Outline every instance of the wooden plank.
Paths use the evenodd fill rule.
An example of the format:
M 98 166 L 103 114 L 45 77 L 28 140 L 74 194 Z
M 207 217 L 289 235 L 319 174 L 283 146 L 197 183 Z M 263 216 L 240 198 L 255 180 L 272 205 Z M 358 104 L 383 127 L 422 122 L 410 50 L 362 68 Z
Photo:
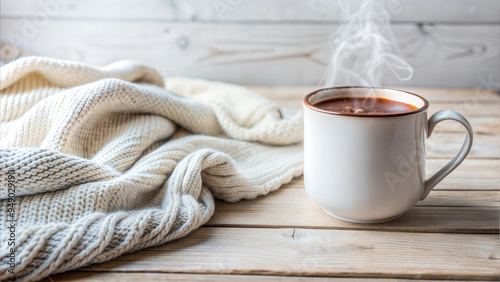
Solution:
M 285 281 L 298 282 L 306 280 L 309 281 L 338 281 L 361 282 L 365 281 L 380 282 L 411 282 L 415 280 L 405 279 L 373 278 L 350 278 L 344 277 L 340 278 L 330 277 L 310 277 L 286 276 L 252 275 L 235 275 L 227 274 L 223 275 L 217 274 L 190 274 L 168 273 L 164 273 L 142 272 L 138 273 L 130 272 L 97 272 L 75 271 L 72 271 L 61 274 L 53 275 L 41 281 L 48 282 L 70 281 L 77 280 L 83 282 L 87 281 L 98 282 L 125 282 L 148 281 L 214 281 L 230 282 L 234 281 L 245 282 L 266 281 Z M 429 282 L 434 280 L 418 280 L 421 281 Z M 440 280 L 443 281 L 453 281 L 451 280 Z
M 463 163 L 447 176 L 447 178 L 453 178 L 462 179 L 466 178 L 475 180 L 479 180 L 481 178 L 493 178 L 500 179 L 500 174 L 498 173 L 500 170 L 500 160 L 496 160 L 466 159 Z M 445 165 L 449 160 L 447 159 L 432 159 L 426 161 L 426 173 L 427 177 L 431 176 L 437 171 Z M 468 189 L 474 189 L 473 186 Z M 438 184 L 437 188 L 441 184 Z
M 496 177 L 490 178 L 482 178 L 478 177 L 471 180 L 467 180 L 470 178 L 452 177 L 447 177 L 439 183 L 434 190 L 500 190 L 500 178 Z
M 314 85 L 319 83 L 331 53 L 328 41 L 338 26 L 334 24 L 319 24 L 303 23 L 291 25 L 287 23 L 271 24 L 197 23 L 176 23 L 160 21 L 136 21 L 74 20 L 62 18 L 50 18 L 43 24 L 30 27 L 31 20 L 1 17 L 0 41 L 20 46 L 22 54 L 33 54 L 81 61 L 95 65 L 101 65 L 125 58 L 137 60 L 156 68 L 165 75 L 180 75 L 218 80 L 248 85 Z M 399 24 L 393 29 L 404 58 L 415 67 L 414 77 L 408 81 L 401 82 L 390 73 L 384 75 L 382 84 L 396 86 L 422 86 L 467 87 L 493 89 L 499 88 L 496 78 L 500 76 L 500 64 L 498 39 L 500 35 L 500 24 L 450 25 L 443 24 L 431 25 Z
M 500 191 L 432 191 L 426 199 L 416 204 L 419 206 L 438 206 L 461 207 L 500 207 Z
M 342 221 L 332 217 L 322 211 L 320 207 L 311 202 L 312 210 L 299 210 L 289 211 L 273 210 L 272 216 L 267 212 L 233 210 L 229 211 L 216 209 L 216 213 L 206 225 L 211 227 L 272 228 L 291 228 L 295 227 L 317 229 L 356 230 L 406 232 L 474 234 L 499 234 L 499 208 L 430 207 L 415 207 L 399 218 L 391 222 L 369 225 L 363 225 Z
M 484 177 L 478 176 L 473 178 L 465 176 L 460 176 L 453 175 L 453 171 L 452 175 L 448 176 L 437 185 L 433 190 L 436 191 L 470 191 L 468 190 L 477 191 L 496 191 L 500 190 L 500 177 Z M 301 177 L 293 180 L 293 181 L 282 188 L 304 188 L 303 178 Z M 432 173 L 428 173 L 429 175 Z
M 499 260 L 500 241 L 497 235 L 421 233 L 352 231 L 341 230 L 233 228 L 212 228 L 202 227 L 181 240 L 119 257 L 112 261 L 83 269 L 97 271 L 114 271 L 133 272 L 142 271 L 188 273 L 216 273 L 278 275 L 368 277 L 413 278 L 430 279 L 498 279 L 500 275 Z
M 451 192 L 433 191 L 429 196 L 429 200 L 419 202 L 419 206 L 412 209 L 398 219 L 390 222 L 379 224 L 355 224 L 338 220 L 328 215 L 315 203 L 308 197 L 304 189 L 289 188 L 279 190 L 269 195 L 250 201 L 243 201 L 232 204 L 219 201 L 216 204 L 216 212 L 206 226 L 257 227 L 269 227 L 278 228 L 291 227 L 329 229 L 370 230 L 426 232 L 467 233 L 499 233 L 500 210 L 499 205 L 499 192 Z
M 366 229 L 404 231 L 451 232 L 475 232 L 498 233 L 500 176 L 500 160 L 472 160 L 467 160 L 446 178 L 433 190 L 426 201 L 419 202 L 419 206 L 411 210 L 398 220 L 384 224 L 372 225 L 359 225 L 347 223 L 334 219 L 325 214 L 317 205 L 308 198 L 304 190 L 303 178 L 298 178 L 275 193 L 254 201 L 245 201 L 233 205 L 221 202 L 216 204 L 216 213 L 208 224 L 218 226 L 235 226 L 240 223 L 253 224 L 260 227 L 267 226 L 295 226 L 319 228 L 326 227 L 331 227 L 343 229 Z M 437 159 L 427 160 L 427 177 L 442 166 L 449 160 Z M 481 190 L 485 189 L 497 191 L 459 191 L 472 189 Z M 273 217 L 268 216 L 273 213 Z
M 467 190 L 477 191 L 481 190 L 490 191 L 500 191 L 500 160 L 496 159 L 466 159 L 459 167 L 452 172 L 441 182 L 433 189 L 434 191 Z M 428 178 L 445 165 L 450 160 L 446 159 L 428 159 L 426 162 L 426 177 Z M 304 186 L 303 177 L 300 177 L 293 180 L 282 188 L 303 188 Z
M 500 208 L 500 191 L 473 191 L 451 190 L 433 190 L 424 201 L 417 202 L 417 206 L 451 207 L 495 207 Z M 280 193 L 281 197 L 288 199 L 294 203 L 301 200 L 302 198 L 307 196 L 303 185 L 303 181 L 297 183 L 284 185 L 280 190 L 288 190 Z M 278 198 L 274 198 L 261 203 L 264 205 L 260 209 L 265 210 L 269 208 L 268 206 L 275 204 L 280 207 L 286 204 L 275 203 L 274 200 L 278 201 L 280 197 L 276 196 Z M 234 206 L 228 203 L 226 208 L 230 209 Z M 251 207 L 253 208 L 260 207 L 257 203 Z M 302 183 L 302 187 L 298 185 Z
M 427 158 L 452 158 L 457 154 L 461 147 L 465 138 L 465 133 L 460 133 L 437 132 L 427 139 L 426 144 Z M 496 133 L 488 134 L 479 134 L 475 133 L 473 144 L 470 152 L 467 158 L 472 159 L 474 158 L 485 159 L 491 158 L 496 159 L 500 158 L 500 134 Z
M 338 1 L 277 0 L 271 2 L 263 0 L 241 1 L 226 1 L 174 0 L 168 1 L 152 0 L 142 3 L 132 0 L 121 0 L 120 4 L 110 1 L 88 0 L 84 1 L 70 1 L 65 5 L 59 5 L 58 17 L 124 20 L 175 20 L 198 21 L 266 22 L 335 22 L 339 20 L 341 11 Z M 446 0 L 420 0 L 416 1 L 408 0 L 393 1 L 387 0 L 378 0 L 391 14 L 393 22 L 450 22 L 455 23 L 500 22 L 498 11 L 500 6 L 497 0 L 455 0 L 454 5 L 450 5 Z M 9 16 L 18 16 L 29 17 L 42 9 L 44 1 L 30 0 L 17 1 L 13 0 L 2 0 L 1 13 L 2 17 Z M 359 5 L 360 0 L 352 0 L 350 2 Z M 219 10 L 214 9 L 219 6 Z
M 474 134 L 491 134 L 500 133 L 500 116 L 496 117 L 488 116 L 468 116 L 467 119 L 471 125 L 474 131 Z M 456 122 L 450 121 L 446 121 L 441 124 L 443 126 L 436 127 L 435 133 L 440 132 L 463 133 L 464 129 L 462 125 Z

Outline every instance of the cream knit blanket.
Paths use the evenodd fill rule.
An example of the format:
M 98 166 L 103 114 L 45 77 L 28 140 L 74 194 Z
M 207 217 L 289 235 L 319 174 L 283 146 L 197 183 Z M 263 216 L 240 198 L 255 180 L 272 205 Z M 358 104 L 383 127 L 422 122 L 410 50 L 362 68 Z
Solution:
M 231 202 L 252 198 L 272 192 L 302 173 L 303 159 L 301 141 L 303 132 L 301 111 L 289 119 L 283 118 L 276 104 L 242 87 L 222 83 L 182 78 L 167 78 L 165 87 L 162 77 L 152 69 L 126 60 L 96 69 L 80 63 L 28 56 L 1 67 L 0 118 L 0 178 L 1 196 L 0 279 L 39 280 L 49 275 L 112 259 L 122 254 L 157 245 L 182 237 L 207 222 L 215 210 L 213 197 Z

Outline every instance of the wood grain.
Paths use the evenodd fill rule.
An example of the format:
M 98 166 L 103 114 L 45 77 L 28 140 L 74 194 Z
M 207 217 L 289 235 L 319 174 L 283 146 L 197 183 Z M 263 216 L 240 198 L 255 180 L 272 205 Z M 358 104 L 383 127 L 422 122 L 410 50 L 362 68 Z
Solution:
M 496 191 L 500 190 L 500 177 L 487 177 L 477 176 L 477 178 L 463 177 L 456 173 L 455 175 L 451 175 L 447 177 L 438 184 L 433 190 L 434 191 Z M 290 183 L 279 189 L 286 189 L 287 187 L 294 188 L 304 188 L 303 178 L 301 177 L 296 179 L 295 179 Z M 489 170 L 495 172 L 495 171 Z
M 467 159 L 457 168 L 452 172 L 441 182 L 432 191 L 467 190 L 475 191 L 480 190 L 500 190 L 500 159 Z M 426 174 L 427 178 L 444 166 L 449 160 L 447 159 L 427 159 L 426 164 Z M 285 189 L 289 187 L 298 188 L 304 188 L 303 178 L 301 177 L 295 179 L 290 183 L 280 189 Z
M 341 10 L 338 1 L 274 0 L 270 3 L 265 0 L 239 1 L 224 1 L 218 2 L 194 0 L 173 0 L 169 1 L 155 0 L 148 0 L 146 5 L 133 0 L 120 0 L 120 6 L 111 1 L 88 0 L 84 1 L 72 1 L 65 5 L 59 5 L 58 17 L 97 19 L 132 20 L 169 20 L 202 21 L 258 22 L 337 22 L 340 18 Z M 498 1 L 492 0 L 455 0 L 454 5 L 450 5 L 446 0 L 401 0 L 396 2 L 388 0 L 378 0 L 392 15 L 392 23 L 407 22 L 430 22 L 473 23 L 500 22 L 500 17 L 497 12 L 500 8 Z M 2 0 L 2 8 L 0 12 L 1 16 L 12 16 L 25 17 L 30 16 L 39 11 L 43 3 L 36 0 L 23 0 L 22 2 L 14 0 Z M 226 8 L 224 13 L 218 13 L 213 6 L 217 4 Z M 357 4 L 361 0 L 350 0 Z M 95 9 L 97 5 L 101 9 Z
M 426 206 L 461 207 L 497 207 L 500 212 L 500 191 L 431 191 L 428 197 L 423 201 L 416 204 L 419 206 Z
M 417 203 L 418 206 L 433 207 L 497 207 L 500 211 L 500 191 L 472 191 L 468 190 L 464 191 L 456 190 L 439 190 L 433 189 L 426 199 Z M 285 201 L 280 201 L 280 199 L 286 199 L 293 203 L 290 208 L 294 208 L 299 203 L 307 196 L 303 183 L 303 177 L 299 177 L 290 184 L 285 185 L 273 194 L 277 194 L 268 200 L 255 202 L 252 200 L 246 202 L 252 203 L 247 206 L 244 204 L 232 204 L 221 202 L 220 206 L 217 210 L 229 210 L 250 207 L 253 211 L 257 210 L 264 211 L 268 209 L 276 210 L 290 205 Z M 267 197 L 262 197 L 262 199 L 267 199 Z
M 496 279 L 500 278 L 499 259 L 500 240 L 497 235 L 456 234 L 389 232 L 349 231 L 343 230 L 232 228 L 209 228 L 205 227 L 197 230 L 183 239 L 161 246 L 122 256 L 112 261 L 83 269 L 97 271 L 149 271 L 156 272 L 238 274 L 321 276 L 415 278 L 430 279 Z
M 354 224 L 335 219 L 323 212 L 323 210 L 308 197 L 304 189 L 293 188 L 279 190 L 267 196 L 249 201 L 243 201 L 233 204 L 217 201 L 215 214 L 206 226 L 257 227 L 271 227 L 276 228 L 291 227 L 327 229 L 404 231 L 419 232 L 472 233 L 499 233 L 500 210 L 499 201 L 500 192 L 452 191 L 432 191 L 428 198 L 396 220 L 380 224 Z
M 82 282 L 116 282 L 157 281 L 219 281 L 226 282 L 238 281 L 243 282 L 266 281 L 289 281 L 293 282 L 308 281 L 338 281 L 361 282 L 365 281 L 380 282 L 411 282 L 415 280 L 407 279 L 371 278 L 352 278 L 344 277 L 340 278 L 328 277 L 309 277 L 287 276 L 251 275 L 234 275 L 228 274 L 224 275 L 218 274 L 184 274 L 174 273 L 128 272 L 98 272 L 76 271 L 72 271 L 61 274 L 53 275 L 41 281 L 44 282 L 50 282 L 71 281 L 76 280 Z M 419 280 L 429 282 L 434 280 Z M 440 280 L 444 282 L 452 280 Z
M 204 78 L 248 85 L 314 85 L 319 83 L 331 53 L 329 42 L 331 34 L 339 27 L 335 24 L 299 22 L 256 23 L 214 22 L 192 22 L 164 20 L 128 20 L 51 17 L 42 25 L 29 29 L 30 19 L 3 16 L 0 20 L 0 40 L 22 48 L 22 53 L 31 53 L 45 56 L 82 61 L 94 65 L 103 65 L 122 59 L 134 59 L 155 67 L 164 75 L 180 75 Z M 466 25 L 423 23 L 401 23 L 392 27 L 404 58 L 415 67 L 414 77 L 408 81 L 400 81 L 390 73 L 385 74 L 381 85 L 403 86 L 416 85 L 425 86 L 464 87 L 498 89 L 497 78 L 500 74 L 499 44 L 500 28 L 498 24 L 476 24 Z
M 492 135 L 500 132 L 500 117 L 484 116 L 468 116 L 467 119 L 471 125 L 473 129 L 475 134 L 481 134 Z M 462 125 L 456 122 L 450 121 L 445 121 L 438 127 L 436 127 L 435 132 L 442 132 L 463 133 L 464 129 Z
M 457 154 L 462 146 L 465 135 L 464 133 L 437 132 L 432 134 L 430 138 L 427 139 L 426 146 L 427 158 L 452 158 Z M 467 158 L 472 159 L 478 158 L 481 159 L 496 159 L 500 158 L 500 133 L 485 134 L 475 133 L 473 144 L 470 152 Z
M 500 190 L 500 159 L 467 159 L 452 172 L 441 182 L 432 190 Z M 426 175 L 428 179 L 431 176 L 446 164 L 450 160 L 446 159 L 427 159 L 426 164 Z M 302 188 L 304 187 L 303 178 L 297 178 L 282 188 L 295 187 Z

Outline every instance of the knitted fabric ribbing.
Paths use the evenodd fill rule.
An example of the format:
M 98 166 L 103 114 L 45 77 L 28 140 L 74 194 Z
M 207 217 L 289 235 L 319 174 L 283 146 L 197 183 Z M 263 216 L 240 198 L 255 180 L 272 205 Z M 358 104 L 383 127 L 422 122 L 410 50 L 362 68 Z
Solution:
M 157 245 L 182 237 L 208 221 L 214 211 L 214 197 L 231 202 L 252 198 L 272 192 L 303 172 L 302 138 L 303 128 L 301 112 L 284 120 L 277 105 L 243 87 L 217 82 L 183 78 L 167 78 L 165 85 L 162 76 L 150 68 L 128 61 L 122 61 L 100 68 L 73 62 L 37 57 L 25 57 L 1 67 L 0 104 L 0 224 L 2 228 L 0 236 L 0 279 L 39 280 L 49 275 L 112 259 L 122 254 Z M 10 273 L 8 262 L 12 246 L 7 245 L 11 223 L 15 223 L 15 274 Z

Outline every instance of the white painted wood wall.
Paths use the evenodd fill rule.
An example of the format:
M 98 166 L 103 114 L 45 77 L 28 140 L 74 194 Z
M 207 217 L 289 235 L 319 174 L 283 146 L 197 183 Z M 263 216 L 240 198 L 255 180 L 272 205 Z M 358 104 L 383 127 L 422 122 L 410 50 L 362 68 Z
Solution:
M 91 64 L 102 65 L 121 59 L 136 59 L 158 69 L 165 75 L 181 75 L 219 80 L 250 85 L 318 85 L 330 53 L 329 37 L 337 27 L 340 11 L 337 0 L 94 0 L 1 0 L 0 40 L 3 62 L 19 56 L 33 54 L 83 61 Z M 390 74 L 384 75 L 384 86 L 426 86 L 500 88 L 500 0 L 380 0 L 392 15 L 393 31 L 406 60 L 416 68 L 411 81 L 401 82 Z

